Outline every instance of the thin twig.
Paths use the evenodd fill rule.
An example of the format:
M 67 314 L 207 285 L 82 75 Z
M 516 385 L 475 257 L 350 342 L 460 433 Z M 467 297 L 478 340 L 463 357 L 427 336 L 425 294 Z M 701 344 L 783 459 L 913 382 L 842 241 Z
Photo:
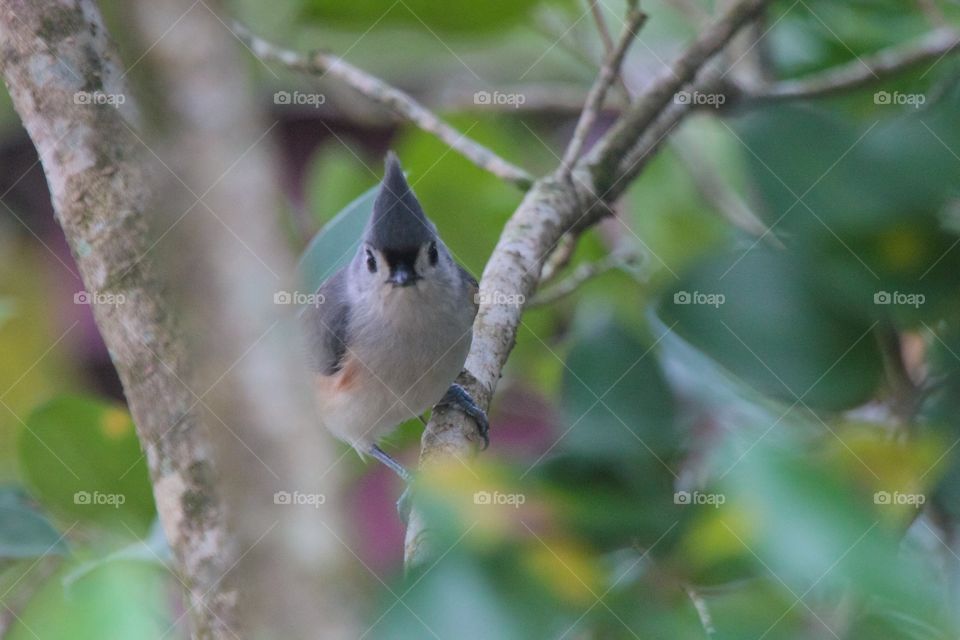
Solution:
M 614 43 L 605 19 L 599 5 L 599 0 L 587 0 L 592 16 L 604 47 L 605 57 L 610 58 L 614 49 Z
M 604 60 L 611 59 L 616 48 L 600 6 L 600 0 L 586 0 L 590 10 L 603 46 L 604 54 Z M 626 84 L 622 73 L 617 73 L 616 82 L 624 100 L 629 103 L 631 96 L 630 92 Z
M 623 174 L 623 160 L 634 155 L 632 151 L 639 143 L 640 137 L 646 133 L 654 121 L 673 106 L 687 106 L 676 104 L 675 95 L 686 85 L 691 82 L 717 52 L 727 45 L 744 24 L 755 18 L 771 0 L 741 0 L 731 5 L 718 19 L 703 29 L 688 47 L 652 81 L 649 88 L 635 101 L 631 107 L 594 147 L 590 155 L 591 173 L 602 179 L 596 186 L 600 193 L 605 193 L 623 177 L 631 177 Z
M 813 98 L 853 90 L 905 72 L 925 62 L 937 61 L 960 48 L 960 32 L 951 28 L 942 28 L 931 31 L 914 41 L 885 49 L 870 56 L 859 58 L 850 62 L 800 79 L 781 81 L 765 87 L 751 88 L 741 88 L 742 94 L 739 101 L 749 106 L 794 99 Z
M 492 151 L 458 131 L 409 95 L 345 61 L 338 56 L 320 51 L 306 55 L 275 45 L 255 35 L 243 25 L 235 22 L 233 28 L 235 33 L 257 57 L 264 61 L 272 61 L 294 70 L 317 76 L 329 75 L 342 81 L 367 98 L 390 109 L 416 125 L 422 130 L 433 135 L 479 167 L 523 190 L 529 189 L 533 182 L 532 176 L 524 170 L 503 159 Z
M 635 269 L 640 259 L 639 255 L 633 251 L 621 251 L 611 253 L 600 260 L 579 265 L 569 277 L 540 292 L 527 304 L 527 308 L 533 308 L 545 306 L 558 301 L 572 294 L 584 284 L 589 281 L 612 270 L 622 270 L 629 271 Z
M 639 10 L 636 0 L 630 0 L 623 30 L 616 45 L 601 68 L 597 79 L 589 92 L 587 100 L 576 126 L 574 133 L 561 162 L 562 167 L 561 172 L 564 178 L 569 178 L 573 164 L 580 155 L 587 136 L 596 120 L 610 87 L 619 75 L 619 71 L 627 51 L 646 18 L 646 14 Z

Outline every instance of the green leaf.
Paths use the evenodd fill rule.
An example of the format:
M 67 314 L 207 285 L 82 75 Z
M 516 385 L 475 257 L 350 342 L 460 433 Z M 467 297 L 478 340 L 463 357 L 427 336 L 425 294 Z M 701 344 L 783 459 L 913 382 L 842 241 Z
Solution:
M 890 507 L 879 501 L 872 491 L 848 479 L 848 466 L 867 464 L 850 456 L 840 459 L 813 455 L 798 442 L 789 450 L 778 450 L 761 443 L 745 454 L 718 486 L 727 501 L 719 508 L 705 511 L 697 527 L 691 528 L 677 553 L 679 561 L 701 567 L 740 558 L 755 565 L 756 575 L 774 575 L 780 583 L 798 594 L 817 589 L 822 596 L 847 588 L 864 598 L 883 598 L 897 601 L 904 609 L 925 616 L 937 607 L 934 582 L 920 564 L 898 551 L 903 531 L 883 516 Z M 847 451 L 842 443 L 837 448 Z
M 788 404 L 833 409 L 857 406 L 867 400 L 877 387 L 882 370 L 881 356 L 875 340 L 869 333 L 873 323 L 839 313 L 804 274 L 805 263 L 789 256 L 788 252 L 757 246 L 745 254 L 726 253 L 710 257 L 685 273 L 679 282 L 664 295 L 660 307 L 660 317 L 692 344 L 758 390 Z
M 141 452 L 132 419 L 124 408 L 87 397 L 61 396 L 39 407 L 28 417 L 19 444 L 19 457 L 25 478 L 32 492 L 50 509 L 67 517 L 88 520 L 104 524 L 124 524 L 116 530 L 122 535 L 140 534 L 146 531 L 155 514 L 153 498 L 145 458 Z
M 558 496 L 565 508 L 561 512 L 572 528 L 598 546 L 617 549 L 627 539 L 652 544 L 677 520 L 677 509 L 673 502 L 674 465 L 681 437 L 674 422 L 675 407 L 671 390 L 662 376 L 653 346 L 633 334 L 620 324 L 603 319 L 597 322 L 586 322 L 579 328 L 565 362 L 560 398 L 564 419 L 553 455 L 538 465 L 537 474 Z M 668 542 L 661 541 L 657 551 L 668 549 Z M 584 495 L 583 486 L 591 486 L 590 495 Z M 645 504 L 644 509 L 634 509 L 635 504 Z
M 299 271 L 301 279 L 308 291 L 313 292 L 340 267 L 348 263 L 359 244 L 363 230 L 372 212 L 373 204 L 379 189 L 378 185 L 369 189 L 339 212 L 334 218 L 321 229 L 308 245 L 299 263 Z
M 562 404 L 570 431 L 561 442 L 563 449 L 589 456 L 611 457 L 634 456 L 668 456 L 678 447 L 678 436 L 673 424 L 674 405 L 671 392 L 661 373 L 653 349 L 617 324 L 605 323 L 589 330 L 575 342 L 567 358 L 562 393 Z
M 63 575 L 62 580 L 65 587 L 69 588 L 75 583 L 108 563 L 122 561 L 135 561 L 166 566 L 172 561 L 172 553 L 158 518 L 151 526 L 149 533 L 145 539 L 135 541 L 103 557 L 82 563 Z
M 862 126 L 847 119 L 809 108 L 781 107 L 760 111 L 747 117 L 739 126 L 752 174 L 767 211 L 768 219 L 805 272 L 817 281 L 819 292 L 838 310 L 872 319 L 890 318 L 903 322 L 931 321 L 956 308 L 955 275 L 960 268 L 960 252 L 956 251 L 957 233 L 948 227 L 949 210 L 960 176 L 960 166 L 949 147 L 956 145 L 955 102 L 948 101 L 934 109 L 911 113 Z
M 106 638 L 122 638 L 126 640 L 145 640 L 166 637 L 182 637 L 176 632 L 177 616 L 170 605 L 171 581 L 166 570 L 149 563 L 125 561 L 106 563 L 69 586 L 63 584 L 62 575 L 70 570 L 66 566 L 55 579 L 49 580 L 34 596 L 11 627 L 7 639 L 12 640 L 35 640 L 39 638 L 70 638 L 74 640 L 98 640 Z
M 62 554 L 67 552 L 67 546 L 61 536 L 47 518 L 38 511 L 30 502 L 25 492 L 17 487 L 2 487 L 0 491 L 0 558 L 20 558 L 37 557 L 50 554 Z
M 408 584 L 396 585 L 395 592 L 404 594 L 404 606 L 394 606 L 397 599 L 386 599 L 382 605 L 384 612 L 382 616 L 373 616 L 371 637 L 395 640 L 419 640 L 425 637 L 457 638 L 461 640 L 479 640 L 489 638 L 508 640 L 522 640 L 535 637 L 552 637 L 560 634 L 530 633 L 535 629 L 544 629 L 546 616 L 560 617 L 567 615 L 557 603 L 545 597 L 543 588 L 529 579 L 524 571 L 519 570 L 516 556 L 511 563 L 504 562 L 513 554 L 503 553 L 493 557 L 482 558 L 465 553 L 462 548 L 451 548 L 449 554 L 440 559 L 427 571 L 411 577 Z

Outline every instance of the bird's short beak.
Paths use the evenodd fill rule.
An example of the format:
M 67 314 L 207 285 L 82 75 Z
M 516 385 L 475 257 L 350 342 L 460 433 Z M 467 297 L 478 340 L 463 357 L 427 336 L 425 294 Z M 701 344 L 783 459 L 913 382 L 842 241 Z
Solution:
M 403 265 L 399 265 L 393 269 L 387 282 L 394 285 L 396 287 L 407 287 L 415 284 L 420 278 L 414 271 Z

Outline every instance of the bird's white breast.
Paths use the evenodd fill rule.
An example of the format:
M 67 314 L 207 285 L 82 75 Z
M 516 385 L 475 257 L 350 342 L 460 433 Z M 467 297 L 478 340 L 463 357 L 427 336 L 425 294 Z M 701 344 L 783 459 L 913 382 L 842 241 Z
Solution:
M 350 341 L 344 369 L 329 380 L 318 379 L 317 395 L 321 420 L 337 436 L 363 451 L 401 422 L 422 414 L 442 397 L 462 368 L 469 350 L 472 334 L 473 308 L 471 302 L 441 290 L 438 286 L 420 282 L 415 287 L 395 289 L 374 304 L 359 306 L 366 311 L 352 316 L 349 335 Z M 349 383 L 336 390 L 321 388 L 333 386 L 337 376 L 350 375 Z

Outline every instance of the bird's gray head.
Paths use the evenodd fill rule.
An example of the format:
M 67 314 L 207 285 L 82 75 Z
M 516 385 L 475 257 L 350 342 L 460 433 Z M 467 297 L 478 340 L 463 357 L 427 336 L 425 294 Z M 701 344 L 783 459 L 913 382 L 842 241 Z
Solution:
M 452 281 L 458 272 L 454 261 L 438 236 L 434 225 L 426 216 L 419 202 L 406 180 L 396 155 L 389 151 L 386 161 L 386 171 L 359 249 L 353 265 L 355 284 L 368 291 L 380 290 L 386 293 L 398 289 L 417 290 Z

